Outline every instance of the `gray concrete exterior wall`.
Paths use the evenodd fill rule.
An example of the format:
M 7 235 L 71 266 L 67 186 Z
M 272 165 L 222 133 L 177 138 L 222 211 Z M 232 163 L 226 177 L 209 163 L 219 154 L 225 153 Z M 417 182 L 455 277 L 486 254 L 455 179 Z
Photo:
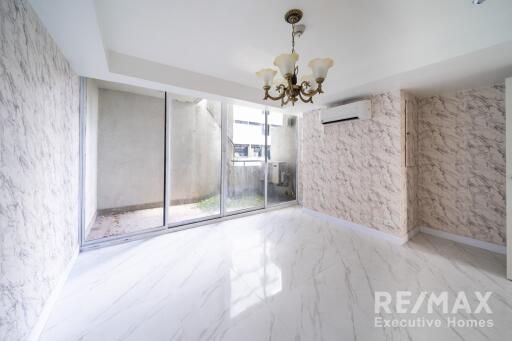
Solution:
M 99 89 L 98 152 L 98 210 L 163 202 L 164 176 L 164 144 L 165 108 L 163 98 L 147 96 L 105 89 Z
M 198 103 L 173 100 L 171 106 L 171 203 L 176 204 L 194 202 L 208 197 L 212 195 L 220 193 L 221 167 L 221 102 L 207 101 L 202 101 Z

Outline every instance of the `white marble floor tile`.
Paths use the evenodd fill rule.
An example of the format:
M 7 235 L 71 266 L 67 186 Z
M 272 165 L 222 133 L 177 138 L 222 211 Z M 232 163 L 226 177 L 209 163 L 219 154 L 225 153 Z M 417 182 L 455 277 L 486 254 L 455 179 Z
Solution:
M 512 283 L 505 279 L 505 257 L 463 245 L 421 234 L 405 245 L 400 246 L 365 236 L 310 216 L 299 208 L 288 208 L 164 235 L 142 241 L 81 253 L 41 337 L 41 341 L 155 340 L 444 340 L 505 340 L 512 338 Z M 391 292 L 409 290 L 416 296 L 423 292 L 493 291 L 489 304 L 494 314 L 458 314 L 461 319 L 492 318 L 494 327 L 474 328 L 412 328 L 374 327 L 374 294 L 376 290 Z M 432 316 L 446 318 L 437 309 Z M 419 315 L 429 317 L 428 312 L 420 310 Z M 405 316 L 393 313 L 386 318 Z

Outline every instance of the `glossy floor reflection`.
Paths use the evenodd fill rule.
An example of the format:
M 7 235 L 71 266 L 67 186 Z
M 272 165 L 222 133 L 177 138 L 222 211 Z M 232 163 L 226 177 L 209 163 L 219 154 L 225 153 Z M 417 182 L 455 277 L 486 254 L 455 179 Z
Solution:
M 312 216 L 294 207 L 205 226 L 128 244 L 82 253 L 56 305 L 42 336 L 42 341 L 153 340 L 447 340 L 506 340 L 512 335 L 512 283 L 505 279 L 505 257 L 482 250 L 421 234 L 405 245 L 400 246 L 355 233 Z M 395 292 L 401 290 L 442 292 L 472 291 L 493 291 L 489 302 L 494 314 L 481 317 L 494 319 L 493 328 L 374 328 L 374 294 L 376 290 Z M 460 314 L 460 319 L 474 318 L 472 314 Z

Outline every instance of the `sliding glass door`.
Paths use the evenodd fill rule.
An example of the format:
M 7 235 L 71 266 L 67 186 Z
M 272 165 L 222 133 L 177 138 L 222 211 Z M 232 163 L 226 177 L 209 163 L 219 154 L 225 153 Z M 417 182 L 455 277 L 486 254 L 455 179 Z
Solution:
M 297 126 L 297 116 L 286 114 L 272 110 L 268 112 L 268 127 L 269 135 L 267 139 L 268 150 L 267 159 L 268 171 L 267 194 L 267 199 L 268 205 L 273 205 L 296 200 L 296 185 L 297 163 L 297 141 L 298 137 Z
M 265 145 L 266 138 L 265 119 L 265 111 L 261 109 L 235 105 L 229 105 L 227 111 L 227 143 L 226 148 L 227 188 L 225 208 L 226 212 L 230 212 L 253 209 L 264 208 L 265 204 Z
M 204 99 L 188 98 L 170 99 L 170 108 L 169 112 L 170 120 L 170 203 L 168 215 L 168 222 L 173 225 L 185 222 L 220 216 L 221 170 L 221 103 Z
M 89 246 L 98 242 L 134 238 L 138 235 L 267 207 L 296 200 L 297 117 L 276 111 L 269 111 L 259 107 L 244 106 L 200 98 L 177 96 L 168 93 L 121 84 L 84 78 L 81 82 L 81 176 L 82 199 L 81 224 L 82 245 Z
M 165 100 L 163 92 L 98 80 L 86 79 L 86 98 L 85 127 L 83 134 L 83 171 L 84 175 L 83 198 L 83 237 L 87 241 L 132 234 L 164 226 L 164 178 Z

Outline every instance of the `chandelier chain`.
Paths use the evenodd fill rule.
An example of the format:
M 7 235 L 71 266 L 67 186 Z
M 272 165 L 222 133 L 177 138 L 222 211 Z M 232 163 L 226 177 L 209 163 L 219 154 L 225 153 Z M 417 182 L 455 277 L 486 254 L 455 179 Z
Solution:
M 292 53 L 296 52 L 295 51 L 295 24 L 292 24 Z

